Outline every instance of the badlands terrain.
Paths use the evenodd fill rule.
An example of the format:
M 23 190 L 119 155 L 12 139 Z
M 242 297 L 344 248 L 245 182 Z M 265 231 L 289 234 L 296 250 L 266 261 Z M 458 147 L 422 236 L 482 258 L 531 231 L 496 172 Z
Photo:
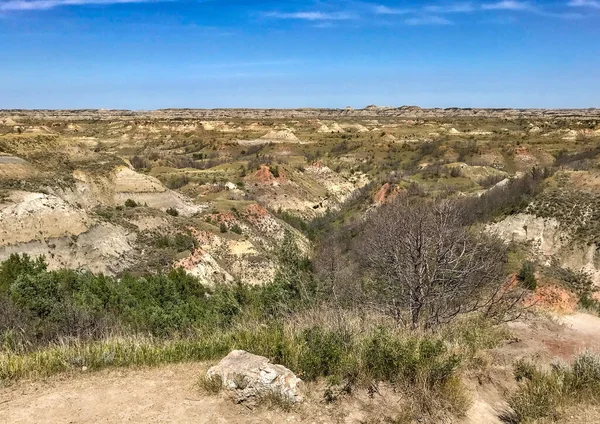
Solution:
M 518 285 L 525 264 L 533 264 L 535 283 L 521 301 L 528 312 L 500 327 L 505 336 L 472 354 L 460 376 L 470 399 L 460 413 L 451 409 L 441 418 L 432 413 L 402 415 L 403 391 L 384 386 L 342 396 L 335 402 L 323 401 L 322 393 L 335 383 L 317 378 L 307 384 L 311 394 L 303 405 L 288 409 L 234 405 L 226 395 L 209 395 L 196 388 L 198 378 L 212 363 L 193 357 L 133 368 L 110 368 L 92 374 L 87 366 L 68 367 L 55 375 L 26 374 L 20 380 L 5 373 L 0 392 L 0 423 L 177 422 L 503 422 L 535 422 L 536 417 L 511 415 L 510 395 L 522 384 L 513 377 L 514 362 L 522 358 L 548 370 L 557 358 L 568 364 L 585 349 L 600 352 L 600 300 L 595 289 L 600 283 L 600 110 L 432 109 L 369 106 L 364 109 L 230 110 L 173 109 L 152 111 L 90 110 L 0 110 L 0 262 L 18 254 L 45 258 L 48 271 L 67 269 L 119 278 L 165 272 L 180 267 L 209 289 L 226 285 L 266 286 L 278 276 L 280 250 L 286 235 L 291 235 L 300 252 L 314 263 L 318 280 L 325 272 L 319 262 L 331 242 L 328 236 L 345 227 L 353 238 L 353 228 L 400 195 L 424 199 L 482 199 L 477 218 L 469 222 L 474 231 L 498 236 L 509 247 L 505 271 Z M 560 405 L 558 414 L 540 418 L 541 422 L 600 422 L 598 395 L 579 404 Z M 497 201 L 496 194 L 522 180 L 529 184 L 523 191 Z M 18 353 L 25 355 L 43 348 L 41 344 Z M 11 350 L 6 336 L 1 348 Z
M 552 166 L 558 159 L 594 150 L 600 141 L 600 110 L 520 110 L 387 108 L 371 106 L 363 110 L 165 110 L 146 112 L 96 110 L 66 111 L 0 111 L 0 261 L 15 252 L 46 256 L 50 268 L 69 267 L 113 274 L 136 270 L 163 269 L 178 263 L 208 283 L 221 279 L 258 283 L 269 279 L 273 272 L 271 251 L 289 225 L 291 215 L 306 221 L 338 211 L 359 193 L 365 198 L 343 211 L 353 218 L 399 190 L 414 187 L 430 195 L 449 188 L 462 195 L 476 196 L 503 180 L 540 168 Z M 595 263 L 600 180 L 594 156 L 590 154 L 561 168 L 531 204 L 490 223 L 504 238 L 532 243 L 539 254 L 575 269 L 584 268 L 599 278 Z M 196 246 L 160 246 L 161 238 L 181 233 L 193 236 Z M 126 200 L 132 200 L 138 207 L 125 207 Z M 166 213 L 172 207 L 178 216 Z

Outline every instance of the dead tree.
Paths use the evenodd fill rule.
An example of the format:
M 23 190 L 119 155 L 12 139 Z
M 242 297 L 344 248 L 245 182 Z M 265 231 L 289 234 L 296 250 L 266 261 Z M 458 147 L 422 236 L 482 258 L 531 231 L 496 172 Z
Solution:
M 363 236 L 357 246 L 363 254 L 364 261 L 373 282 L 373 303 L 395 317 L 398 322 L 415 327 L 431 328 L 451 321 L 462 314 L 478 311 L 488 316 L 501 319 L 511 314 L 519 305 L 523 293 L 519 288 L 508 285 L 504 268 L 506 261 L 506 249 L 503 243 L 495 237 L 465 228 L 461 209 L 456 202 L 449 200 L 428 200 L 406 196 L 398 196 L 395 200 L 376 211 L 365 227 Z

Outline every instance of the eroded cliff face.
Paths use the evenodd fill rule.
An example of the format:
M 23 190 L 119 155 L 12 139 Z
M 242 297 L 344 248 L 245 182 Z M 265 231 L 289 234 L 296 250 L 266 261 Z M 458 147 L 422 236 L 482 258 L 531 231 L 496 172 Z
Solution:
M 532 253 L 548 265 L 554 261 L 563 267 L 578 271 L 584 271 L 590 274 L 595 284 L 600 284 L 600 258 L 595 244 L 586 244 L 575 238 L 556 218 L 542 218 L 531 214 L 522 213 L 510 216 L 499 222 L 487 225 L 488 231 L 496 234 L 506 241 L 512 241 L 530 244 Z

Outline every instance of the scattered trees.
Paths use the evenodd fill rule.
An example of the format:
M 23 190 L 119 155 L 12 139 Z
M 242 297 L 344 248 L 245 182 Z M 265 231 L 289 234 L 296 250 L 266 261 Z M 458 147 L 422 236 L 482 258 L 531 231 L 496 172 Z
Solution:
M 462 209 L 462 220 L 464 224 L 471 224 L 479 222 L 484 222 L 498 215 L 507 215 L 521 211 L 527 207 L 535 195 L 540 192 L 543 181 L 552 174 L 552 170 L 546 168 L 542 169 L 534 168 L 530 171 L 521 177 L 511 179 L 505 184 L 499 187 L 494 187 L 484 193 L 479 197 L 466 198 L 460 201 Z

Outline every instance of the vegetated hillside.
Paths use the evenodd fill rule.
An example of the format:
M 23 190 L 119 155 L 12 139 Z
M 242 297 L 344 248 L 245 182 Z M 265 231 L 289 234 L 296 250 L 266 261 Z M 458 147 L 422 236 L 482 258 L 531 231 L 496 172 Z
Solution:
M 151 112 L 103 111 L 0 111 L 0 322 L 0 377 L 4 383 L 60 373 L 115 367 L 218 359 L 237 348 L 263 355 L 293 370 L 333 407 L 362 394 L 391 393 L 397 407 L 378 417 L 384 422 L 434 422 L 476 419 L 485 410 L 486 420 L 530 421 L 540 416 L 564 421 L 575 408 L 595 408 L 599 364 L 594 354 L 581 355 L 570 368 L 543 371 L 555 355 L 574 361 L 575 346 L 597 349 L 598 337 L 571 337 L 567 330 L 559 347 L 537 340 L 535 347 L 523 339 L 543 333 L 552 325 L 546 318 L 530 316 L 539 306 L 554 313 L 600 312 L 597 292 L 600 276 L 596 247 L 600 237 L 598 225 L 600 114 L 596 111 L 433 110 L 369 107 L 363 110 L 227 111 L 168 110 Z M 556 399 L 537 395 L 542 385 L 560 385 Z M 510 377 L 515 359 L 517 381 Z

